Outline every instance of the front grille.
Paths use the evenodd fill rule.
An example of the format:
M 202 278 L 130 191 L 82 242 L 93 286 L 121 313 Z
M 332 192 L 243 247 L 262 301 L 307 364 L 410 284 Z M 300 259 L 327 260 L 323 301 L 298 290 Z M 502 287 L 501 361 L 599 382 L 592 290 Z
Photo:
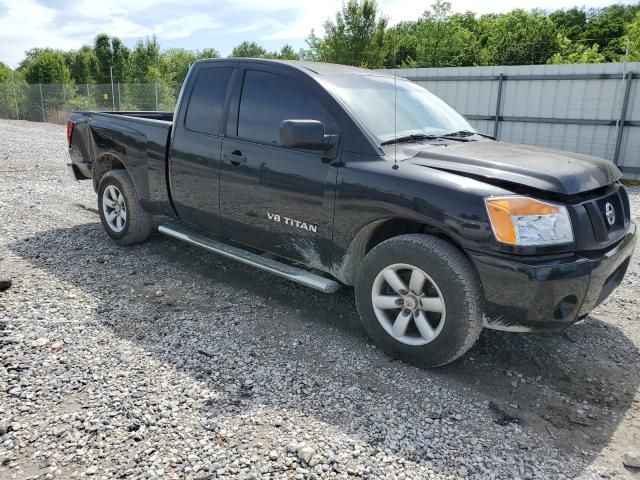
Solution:
M 597 247 L 604 247 L 617 241 L 621 238 L 629 224 L 630 218 L 629 200 L 622 186 L 616 185 L 613 191 L 608 192 L 599 198 L 594 198 L 584 202 L 576 207 L 582 206 L 586 211 L 590 220 L 593 238 Z

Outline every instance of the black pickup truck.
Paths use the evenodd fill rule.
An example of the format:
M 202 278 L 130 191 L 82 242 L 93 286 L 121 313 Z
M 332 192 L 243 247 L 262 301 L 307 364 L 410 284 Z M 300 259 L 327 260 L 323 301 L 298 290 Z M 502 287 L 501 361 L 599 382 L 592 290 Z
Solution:
M 475 342 L 483 327 L 519 332 L 562 329 L 585 317 L 619 285 L 625 274 L 635 243 L 636 226 L 631 220 L 629 199 L 620 181 L 621 173 L 611 162 L 583 155 L 497 141 L 474 130 L 465 119 L 431 93 L 416 84 L 373 71 L 329 64 L 242 59 L 196 61 L 183 86 L 175 112 L 73 112 L 66 130 L 74 178 L 93 180 L 102 223 L 108 235 L 120 245 L 144 241 L 153 229 L 152 215 L 163 215 L 175 219 L 159 227 L 160 232 L 331 294 L 341 284 L 354 285 L 357 307 L 366 330 L 379 345 L 400 358 L 426 366 L 444 365 L 463 355 Z

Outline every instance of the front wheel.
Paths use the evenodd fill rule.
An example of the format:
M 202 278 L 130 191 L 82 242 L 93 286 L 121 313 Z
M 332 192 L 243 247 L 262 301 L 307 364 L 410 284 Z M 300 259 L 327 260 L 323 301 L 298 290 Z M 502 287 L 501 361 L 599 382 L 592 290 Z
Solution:
M 412 363 L 428 367 L 440 366 L 451 362 L 464 354 L 476 341 L 482 329 L 482 298 L 477 274 L 465 256 L 455 247 L 442 239 L 422 234 L 409 234 L 392 238 L 379 244 L 366 255 L 358 272 L 355 289 L 357 306 L 365 329 L 375 342 L 392 355 Z
M 106 232 L 112 240 L 122 245 L 127 245 L 144 241 L 150 234 L 152 227 L 152 216 L 141 207 L 132 183 L 125 170 L 114 170 L 106 173 L 100 181 L 98 192 L 98 208 L 102 224 Z

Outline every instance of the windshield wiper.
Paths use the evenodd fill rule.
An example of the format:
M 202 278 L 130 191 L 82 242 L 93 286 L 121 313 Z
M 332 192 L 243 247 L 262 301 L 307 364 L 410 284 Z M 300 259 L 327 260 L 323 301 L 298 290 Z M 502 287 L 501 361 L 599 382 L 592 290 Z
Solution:
M 467 137 L 475 135 L 478 135 L 487 138 L 495 140 L 497 139 L 495 137 L 490 135 L 477 132 L 468 130 L 460 130 L 454 132 L 442 134 L 440 137 Z
M 441 137 L 437 135 L 417 134 L 408 135 L 399 137 L 389 140 L 382 142 L 381 145 L 389 145 L 399 143 L 404 143 L 415 142 L 423 140 L 432 140 Z

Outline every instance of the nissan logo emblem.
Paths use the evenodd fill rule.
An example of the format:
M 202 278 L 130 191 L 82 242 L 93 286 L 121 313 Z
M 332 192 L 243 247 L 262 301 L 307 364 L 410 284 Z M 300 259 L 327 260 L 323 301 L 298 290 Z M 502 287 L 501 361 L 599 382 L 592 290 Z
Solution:
M 616 219 L 616 215 L 614 207 L 609 201 L 605 205 L 605 216 L 609 226 L 613 226 L 615 223 Z

